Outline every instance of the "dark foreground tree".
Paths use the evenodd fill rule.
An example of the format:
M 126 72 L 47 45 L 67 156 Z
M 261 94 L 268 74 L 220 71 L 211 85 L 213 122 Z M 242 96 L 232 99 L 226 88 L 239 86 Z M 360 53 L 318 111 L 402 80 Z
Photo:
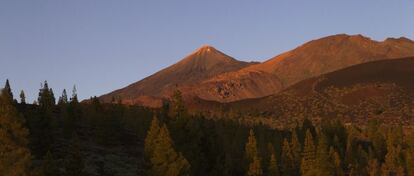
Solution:
M 59 169 L 57 165 L 56 161 L 53 157 L 52 153 L 49 151 L 48 151 L 43 160 L 41 171 L 41 175 L 44 176 L 53 176 L 60 175 Z
M 247 142 L 245 146 L 245 152 L 246 158 L 249 164 L 247 174 L 249 176 L 258 176 L 263 175 L 263 171 L 262 171 L 260 158 L 258 154 L 257 143 L 255 135 L 253 130 L 251 129 L 249 133 L 249 136 Z
M 20 95 L 20 100 L 21 104 L 24 104 L 22 105 L 26 104 L 26 98 L 25 94 L 23 90 L 21 90 Z
M 2 90 L 2 94 L 6 96 L 9 100 L 9 101 L 13 101 L 13 95 L 10 84 L 8 79 L 7 78 L 4 88 Z
M 144 146 L 144 155 L 146 158 L 150 158 L 153 154 L 155 143 L 159 134 L 160 128 L 158 118 L 154 116 L 149 129 L 146 136 Z
M 185 108 L 183 99 L 181 91 L 177 90 L 176 90 L 171 98 L 171 102 L 172 106 L 171 111 L 171 116 L 175 118 L 181 118 L 186 115 L 186 108 Z
M 181 153 L 177 153 L 173 147 L 173 143 L 166 125 L 164 125 L 160 130 L 157 138 L 154 145 L 153 155 L 150 159 L 152 165 L 151 168 L 150 175 L 159 176 L 170 176 L 189 175 L 190 169 L 190 165 Z
M 275 158 L 275 154 L 272 154 L 270 158 L 270 160 L 268 170 L 268 175 L 271 176 L 279 176 L 280 174 L 279 168 L 276 157 Z
M 9 176 L 24 176 L 29 174 L 29 168 L 31 164 L 31 155 L 29 150 L 27 146 L 28 142 L 27 135 L 28 137 L 28 130 L 23 127 L 23 119 L 19 115 L 13 104 L 12 99 L 10 92 L 10 87 L 7 82 L 5 90 L 4 88 L 0 95 L 0 175 Z
M 252 160 L 249 166 L 249 169 L 247 173 L 248 176 L 262 176 L 263 174 L 259 157 L 255 156 Z
M 80 143 L 79 139 L 76 133 L 74 133 L 68 149 L 68 152 L 64 160 L 65 176 L 85 176 L 85 168 L 84 161 L 82 153 L 81 155 Z
M 293 175 L 297 172 L 294 169 L 295 165 L 293 152 L 287 139 L 284 139 L 282 146 L 281 161 L 281 169 L 283 174 L 281 175 L 288 176 Z
M 253 130 L 251 129 L 250 128 L 249 135 L 247 142 L 245 146 L 245 151 L 246 159 L 249 161 L 247 162 L 252 162 L 255 157 L 259 157 L 258 154 L 257 143 L 255 135 Z
M 303 152 L 302 155 L 303 155 L 301 165 L 301 174 L 304 175 L 313 174 L 310 172 L 314 169 L 316 158 L 314 141 L 311 132 L 308 130 L 307 129 L 305 139 Z

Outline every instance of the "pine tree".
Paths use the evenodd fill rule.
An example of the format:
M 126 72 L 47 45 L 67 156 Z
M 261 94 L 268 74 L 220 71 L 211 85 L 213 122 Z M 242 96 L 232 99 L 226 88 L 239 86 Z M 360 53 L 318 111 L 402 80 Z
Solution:
M 279 176 L 280 174 L 279 167 L 277 163 L 277 161 L 275 155 L 276 154 L 271 154 L 270 161 L 269 160 L 268 175 L 271 176 Z
M 302 153 L 301 172 L 302 175 L 307 175 L 314 167 L 316 157 L 315 154 L 315 147 L 312 135 L 310 131 L 308 130 L 307 130 L 304 144 L 304 148 Z
M 47 111 L 51 111 L 52 108 L 55 104 L 55 98 L 53 92 L 51 88 L 49 88 L 47 81 L 45 81 L 39 92 L 38 102 L 40 107 L 44 110 Z
M 10 93 L 6 93 L 10 90 L 3 89 L 2 93 L 0 96 L 0 162 L 0 175 L 15 176 L 23 176 L 28 175 L 31 162 L 31 156 L 30 151 L 27 146 L 28 144 L 28 131 L 23 125 L 23 119 L 19 115 L 13 104 L 13 100 Z M 6 87 L 9 87 L 7 80 Z
M 67 117 L 65 120 L 65 122 L 66 128 L 69 133 L 73 133 L 82 122 L 81 116 L 82 118 L 82 112 L 81 107 L 79 103 L 77 95 L 77 91 L 76 86 L 74 86 L 72 92 L 72 97 L 70 98 L 70 102 L 68 102 L 68 104 L 66 108 L 67 110 Z M 103 118 L 99 121 L 104 121 L 107 116 L 109 116 L 109 114 L 105 114 L 101 117 Z M 107 140 L 108 143 L 111 140 Z M 109 131 L 108 128 L 107 131 Z
M 249 166 L 249 169 L 247 173 L 248 176 L 259 176 L 263 175 L 263 171 L 262 170 L 260 161 L 259 157 L 255 156 L 254 157 L 251 162 Z
M 1 93 L 6 95 L 6 98 L 7 96 L 12 103 L 13 100 L 13 95 L 11 87 L 8 79 L 7 79 L 4 87 L 1 92 Z
M 328 149 L 329 148 L 328 144 L 327 137 L 322 133 L 319 138 L 317 150 L 316 161 L 317 165 L 314 165 L 316 170 L 317 175 L 322 176 L 328 176 L 335 175 L 335 166 L 333 161 L 329 154 Z
M 37 120 L 36 124 L 37 126 L 30 132 L 34 133 L 34 135 L 36 138 L 33 143 L 35 143 L 35 145 L 40 156 L 41 156 L 45 155 L 47 151 L 51 150 L 51 148 L 54 142 L 54 138 L 51 132 L 51 130 L 54 126 L 52 121 L 53 111 L 55 104 L 55 99 L 53 93 L 49 87 L 47 82 L 46 80 L 39 91 L 38 103 L 39 105 L 38 112 L 39 110 L 39 116 L 35 119 Z
M 25 94 L 23 90 L 21 90 L 20 95 L 20 100 L 21 104 L 25 105 L 26 103 L 26 98 Z
M 61 97 L 59 97 L 58 105 L 59 104 L 60 105 L 69 103 L 68 102 L 68 98 L 67 93 L 65 88 L 62 93 Z
M 76 85 L 74 85 L 73 88 L 72 92 L 71 103 L 74 104 L 79 103 L 77 93 Z
M 65 171 L 64 175 L 67 176 L 82 176 L 86 175 L 85 172 L 85 167 L 82 152 L 81 154 L 80 142 L 78 137 L 76 133 L 74 133 L 71 140 L 70 145 L 67 151 L 69 151 L 68 152 L 64 160 L 64 165 Z
M 247 160 L 248 163 L 250 163 L 248 167 L 247 175 L 251 176 L 255 176 L 262 175 L 263 173 L 261 167 L 260 159 L 258 154 L 257 143 L 255 135 L 253 129 L 250 129 L 248 138 L 247 142 L 245 146 L 245 156 Z
M 294 173 L 296 173 L 294 169 L 295 165 L 293 153 L 290 147 L 290 145 L 287 139 L 284 139 L 283 145 L 282 148 L 281 165 L 282 176 L 283 175 L 287 176 L 294 175 Z
M 301 160 L 301 154 L 302 148 L 298 138 L 298 136 L 295 129 L 292 130 L 291 143 L 291 148 L 293 153 L 295 164 L 295 168 L 298 169 L 299 169 Z
M 369 159 L 368 153 L 363 149 L 362 145 L 358 145 L 357 151 L 356 154 L 357 157 L 355 163 L 353 167 L 354 171 L 354 175 L 367 175 L 366 166 L 368 165 Z
M 345 156 L 345 166 L 347 166 L 349 170 L 353 169 L 349 167 L 355 167 L 357 160 L 358 155 L 357 154 L 356 134 L 354 127 L 353 127 L 349 129 L 349 133 L 347 139 L 346 149 Z M 355 168 L 354 171 L 355 173 Z
M 172 106 L 172 117 L 176 118 L 180 118 L 184 116 L 186 114 L 186 110 L 182 96 L 182 95 L 181 91 L 177 89 L 178 90 L 175 90 L 173 95 L 172 98 L 171 102 Z
M 164 124 L 159 133 L 154 146 L 153 156 L 150 159 L 152 165 L 151 170 L 151 175 L 158 176 L 169 176 L 188 175 L 190 170 L 190 165 L 181 153 L 177 153 L 173 147 L 173 143 L 168 130 L 165 124 Z
M 403 166 L 402 149 L 401 145 L 403 140 L 403 133 L 401 128 L 397 127 L 393 127 L 389 129 L 388 130 L 386 142 L 387 144 L 387 153 L 385 156 L 385 161 L 382 167 L 382 171 L 384 175 L 385 174 L 397 175 L 402 172 L 400 171 L 402 166 Z
M 369 176 L 380 176 L 380 170 L 378 161 L 375 159 L 371 160 L 370 160 L 367 167 L 367 171 Z
M 158 118 L 155 116 L 154 116 L 151 123 L 149 130 L 148 129 L 147 134 L 145 139 L 144 148 L 145 155 L 148 159 L 149 158 L 153 155 L 153 151 L 155 147 L 154 147 L 156 143 L 156 140 L 160 131 L 160 128 Z
M 270 160 L 270 156 L 274 154 L 275 154 L 275 149 L 273 144 L 269 142 L 268 142 L 267 146 L 267 150 L 268 154 L 267 155 L 269 156 L 269 160 Z
M 330 147 L 330 151 L 329 154 L 331 158 L 333 161 L 333 162 L 335 169 L 335 175 L 338 176 L 343 176 L 345 175 L 343 171 L 342 164 L 341 160 L 340 155 L 333 147 Z
M 252 129 L 250 129 L 249 134 L 248 140 L 245 146 L 245 152 L 247 161 L 250 162 L 256 157 L 258 157 L 257 144 L 257 143 L 254 132 Z
M 400 166 L 401 168 L 402 162 L 402 158 L 400 158 L 401 154 L 401 148 L 399 145 L 395 146 L 394 146 L 391 144 L 390 143 L 387 147 L 387 151 L 388 151 L 385 157 L 385 162 L 382 167 L 382 173 L 388 175 L 394 175 L 398 173 L 399 169 Z
M 60 175 L 59 169 L 56 163 L 56 162 L 53 157 L 52 153 L 49 151 L 48 151 L 43 160 L 42 166 L 41 171 L 42 169 L 42 175 L 45 176 L 55 176 Z
M 377 120 L 372 120 L 368 122 L 367 133 L 368 137 L 371 141 L 373 146 L 373 150 L 376 158 L 381 161 L 384 160 L 386 152 L 386 141 L 384 137 L 379 130 L 380 124 L 381 123 Z

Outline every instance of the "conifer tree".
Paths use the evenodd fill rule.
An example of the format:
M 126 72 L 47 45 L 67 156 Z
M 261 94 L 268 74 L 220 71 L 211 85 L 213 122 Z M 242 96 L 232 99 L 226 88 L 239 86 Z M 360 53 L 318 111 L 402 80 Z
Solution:
M 247 175 L 251 176 L 255 176 L 262 175 L 263 173 L 261 167 L 260 159 L 258 155 L 257 143 L 255 135 L 253 129 L 250 129 L 248 138 L 247 142 L 245 146 L 245 156 L 249 164 L 248 168 Z
M 333 162 L 335 169 L 335 175 L 338 176 L 343 176 L 345 175 L 343 171 L 341 157 L 340 159 L 340 154 L 336 151 L 335 150 L 333 147 L 330 147 L 330 151 L 329 154 L 331 158 L 333 161 Z
M 42 166 L 41 171 L 42 169 L 42 175 L 45 176 L 55 176 L 60 175 L 59 169 L 56 163 L 56 162 L 53 157 L 52 153 L 49 151 L 48 151 L 43 160 Z
M 80 142 L 78 137 L 76 133 L 74 133 L 71 140 L 70 145 L 67 151 L 68 151 L 64 161 L 64 165 L 65 171 L 64 175 L 67 176 L 82 176 L 86 175 L 85 171 L 85 167 L 82 152 L 81 154 Z
M 249 134 L 248 140 L 245 146 L 245 152 L 247 161 L 250 162 L 255 158 L 253 157 L 258 157 L 257 144 L 257 143 L 253 129 L 250 129 Z
M 74 85 L 72 91 L 72 95 L 71 99 L 70 99 L 72 104 L 75 104 L 79 102 L 78 99 L 76 85 Z
M 299 169 L 301 160 L 301 152 L 302 148 L 298 138 L 298 136 L 295 129 L 292 130 L 291 143 L 291 147 L 293 154 L 296 167 L 294 168 Z
M 380 170 L 378 161 L 375 159 L 371 160 L 370 160 L 367 167 L 367 171 L 369 176 L 380 176 Z
M 171 102 L 172 106 L 172 117 L 177 118 L 183 117 L 186 113 L 186 111 L 183 100 L 181 91 L 177 89 L 177 90 L 174 91 Z
M 251 162 L 249 166 L 249 169 L 247 173 L 248 176 L 262 176 L 263 174 L 263 172 L 261 166 L 260 160 L 258 156 L 254 156 L 254 157 Z
M 26 103 L 26 98 L 25 94 L 23 90 L 21 90 L 20 95 L 20 100 L 21 104 L 25 105 Z
M 188 175 L 190 170 L 190 165 L 181 153 L 177 153 L 173 147 L 173 143 L 168 130 L 165 124 L 164 124 L 160 131 L 155 143 L 152 157 L 150 159 L 152 165 L 151 170 L 151 175 L 158 176 L 163 176 L 167 175 L 169 176 Z
M 270 156 L 273 154 L 275 154 L 275 150 L 274 145 L 270 142 L 268 142 L 267 147 L 267 151 L 269 156 L 269 160 L 270 160 Z
M 156 141 L 160 131 L 160 128 L 158 118 L 155 116 L 154 116 L 151 122 L 151 124 L 146 136 L 144 144 L 144 148 L 145 156 L 148 158 L 152 156 L 153 155 L 153 151 L 155 147 Z
M 282 176 L 283 175 L 287 176 L 294 175 L 295 172 L 296 173 L 294 169 L 295 165 L 293 153 L 291 149 L 290 145 L 287 139 L 284 139 L 284 140 L 282 148 L 281 165 Z
M 315 147 L 312 135 L 310 131 L 308 130 L 307 129 L 305 139 L 303 152 L 302 153 L 301 172 L 302 175 L 307 175 L 314 167 L 315 162 L 316 158 L 315 153 Z
M 345 156 L 345 163 L 346 167 L 353 167 L 356 165 L 357 157 L 357 151 L 356 136 L 355 127 L 353 127 L 349 129 L 349 133 L 347 139 L 346 149 Z M 347 168 L 350 169 L 352 168 Z
M 0 175 L 15 176 L 24 176 L 29 174 L 29 168 L 31 164 L 31 156 L 30 151 L 27 146 L 28 142 L 27 135 L 28 137 L 28 131 L 23 125 L 23 119 L 19 115 L 13 104 L 13 99 L 10 97 L 12 96 L 7 89 L 3 89 L 2 93 L 0 96 L 0 162 Z M 9 87 L 8 82 L 6 88 Z
M 8 79 L 7 78 L 4 88 L 2 90 L 2 94 L 5 94 L 7 98 L 8 96 L 9 100 L 9 101 L 13 102 L 13 95 L 11 87 Z
M 280 174 L 279 167 L 277 163 L 277 161 L 275 155 L 276 154 L 271 154 L 270 161 L 269 160 L 268 175 L 271 176 L 279 176 Z
M 40 107 L 45 111 L 51 111 L 52 108 L 55 104 L 55 98 L 53 92 L 51 88 L 49 88 L 47 81 L 45 81 L 39 92 L 38 102 Z
M 387 147 L 387 151 L 388 151 L 385 157 L 385 161 L 381 168 L 382 169 L 382 173 L 386 175 L 396 175 L 399 171 L 399 170 L 402 165 L 401 151 L 401 147 L 400 145 L 394 146 L 390 143 Z
M 59 97 L 58 105 L 59 104 L 60 105 L 69 103 L 68 102 L 68 98 L 67 93 L 65 88 L 62 93 L 61 97 Z
M 375 153 L 375 158 L 379 159 L 380 161 L 384 160 L 384 159 L 386 152 L 386 141 L 384 137 L 379 130 L 380 124 L 381 123 L 377 120 L 372 120 L 368 122 L 367 133 L 368 137 L 372 143 L 373 147 L 374 155 Z
M 69 130 L 68 131 L 72 132 L 76 130 L 77 125 L 78 125 L 82 122 L 81 119 L 82 112 L 81 109 L 78 99 L 77 95 L 77 91 L 76 86 L 74 86 L 72 92 L 72 97 L 70 98 L 70 102 L 68 102 L 67 110 L 68 116 L 68 117 L 66 120 L 67 126 Z M 102 121 L 106 120 L 104 118 L 108 116 L 109 116 L 109 114 L 105 114 L 101 120 Z M 108 140 L 107 140 L 108 142 L 110 141 Z
M 55 99 L 53 93 L 49 87 L 47 82 L 46 80 L 39 91 L 38 103 L 39 105 L 38 112 L 39 110 L 39 116 L 36 118 L 37 122 L 36 121 L 37 126 L 31 132 L 37 137 L 34 141 L 35 145 L 36 146 L 40 156 L 41 156 L 45 155 L 47 151 L 51 150 L 51 147 L 54 141 L 54 138 L 51 131 L 53 127 L 52 117 L 53 115 L 53 109 L 55 105 Z
M 357 159 L 354 166 L 355 175 L 367 175 L 366 167 L 367 167 L 369 161 L 369 157 L 367 152 L 363 149 L 362 145 L 358 145 L 357 151 L 356 156 L 357 154 Z
M 335 166 L 333 161 L 329 154 L 328 149 L 329 148 L 327 138 L 323 133 L 321 135 L 320 133 L 317 150 L 316 161 L 317 165 L 313 165 L 317 167 L 312 168 L 318 170 L 316 171 L 317 175 L 322 176 L 326 176 L 335 175 Z
M 403 136 L 403 131 L 401 127 L 402 126 L 392 126 L 392 127 L 388 129 L 387 134 L 386 140 L 387 148 L 387 153 L 385 156 L 385 160 L 381 168 L 383 174 L 396 175 L 404 175 L 404 162 L 402 156 L 403 156 L 402 149 L 401 144 L 402 146 Z

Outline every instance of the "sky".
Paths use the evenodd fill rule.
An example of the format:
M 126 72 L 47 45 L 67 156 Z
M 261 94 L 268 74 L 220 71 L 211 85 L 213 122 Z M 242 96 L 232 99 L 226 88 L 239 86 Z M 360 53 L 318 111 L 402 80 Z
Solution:
M 208 44 L 239 60 L 250 61 L 264 61 L 283 52 L 290 50 L 310 40 L 339 33 L 354 34 L 361 34 L 380 41 L 388 37 L 398 37 L 403 36 L 414 39 L 414 1 L 410 0 L 301 0 L 212 0 L 206 1 L 190 0 L 29 0 L 0 0 L 0 85 L 4 85 L 6 79 L 9 79 L 16 98 L 20 90 L 24 90 L 29 102 L 36 99 L 41 83 L 46 79 L 58 97 L 65 87 L 70 93 L 72 88 L 76 84 L 79 98 L 83 99 L 104 94 L 128 85 L 152 74 L 178 61 L 202 45 Z

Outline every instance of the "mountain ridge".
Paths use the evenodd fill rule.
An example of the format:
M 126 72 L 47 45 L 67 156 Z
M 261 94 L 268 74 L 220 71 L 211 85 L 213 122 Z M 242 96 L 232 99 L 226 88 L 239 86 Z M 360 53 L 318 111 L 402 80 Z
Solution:
M 414 42 L 404 37 L 397 38 L 388 38 L 381 42 L 373 40 L 360 34 L 356 35 L 338 34 L 309 41 L 291 50 L 278 55 L 262 63 L 250 66 L 237 71 L 228 73 L 211 78 L 209 81 L 205 81 L 207 85 L 201 87 L 200 89 L 210 89 L 208 90 L 199 90 L 199 92 L 209 92 L 209 95 L 202 95 L 201 98 L 214 101 L 225 102 L 230 102 L 248 98 L 256 98 L 274 94 L 302 80 L 312 77 L 350 66 L 371 61 L 378 60 L 414 56 Z M 238 87 L 227 86 L 236 83 L 243 84 L 244 80 L 252 80 L 258 89 L 247 90 L 242 88 L 247 86 L 242 84 Z M 229 88 L 225 91 L 228 96 L 224 97 L 220 96 L 224 93 L 217 91 L 211 91 L 215 86 L 211 83 L 216 83 L 216 86 Z M 255 82 L 253 80 L 259 78 L 251 78 L 251 74 L 264 77 L 262 79 L 269 79 L 265 82 Z M 244 91 L 244 96 L 240 96 L 239 91 Z
M 204 45 L 174 64 L 142 80 L 123 88 L 102 96 L 101 100 L 108 102 L 114 97 L 121 99 L 126 104 L 139 104 L 154 107 L 161 105 L 161 100 L 169 98 L 174 90 L 178 89 L 182 91 L 185 98 L 191 103 L 194 96 L 204 100 L 222 102 L 231 102 L 246 99 L 263 97 L 275 94 L 302 80 L 351 66 L 372 61 L 379 60 L 414 56 L 414 42 L 406 37 L 394 38 L 387 38 L 382 41 L 376 41 L 362 35 L 337 34 L 309 41 L 289 51 L 280 54 L 262 63 L 239 61 L 209 45 Z
M 152 107 L 161 105 L 161 100 L 170 96 L 173 91 L 178 88 L 183 89 L 189 89 L 199 82 L 203 80 L 225 72 L 234 71 L 255 63 L 239 61 L 208 45 L 204 45 L 174 64 L 155 73 L 137 82 L 131 84 L 124 88 L 119 89 L 100 97 L 101 100 L 105 102 L 110 102 L 113 98 L 118 99 L 122 99 L 123 102 L 129 104 L 140 104 L 150 106 Z

